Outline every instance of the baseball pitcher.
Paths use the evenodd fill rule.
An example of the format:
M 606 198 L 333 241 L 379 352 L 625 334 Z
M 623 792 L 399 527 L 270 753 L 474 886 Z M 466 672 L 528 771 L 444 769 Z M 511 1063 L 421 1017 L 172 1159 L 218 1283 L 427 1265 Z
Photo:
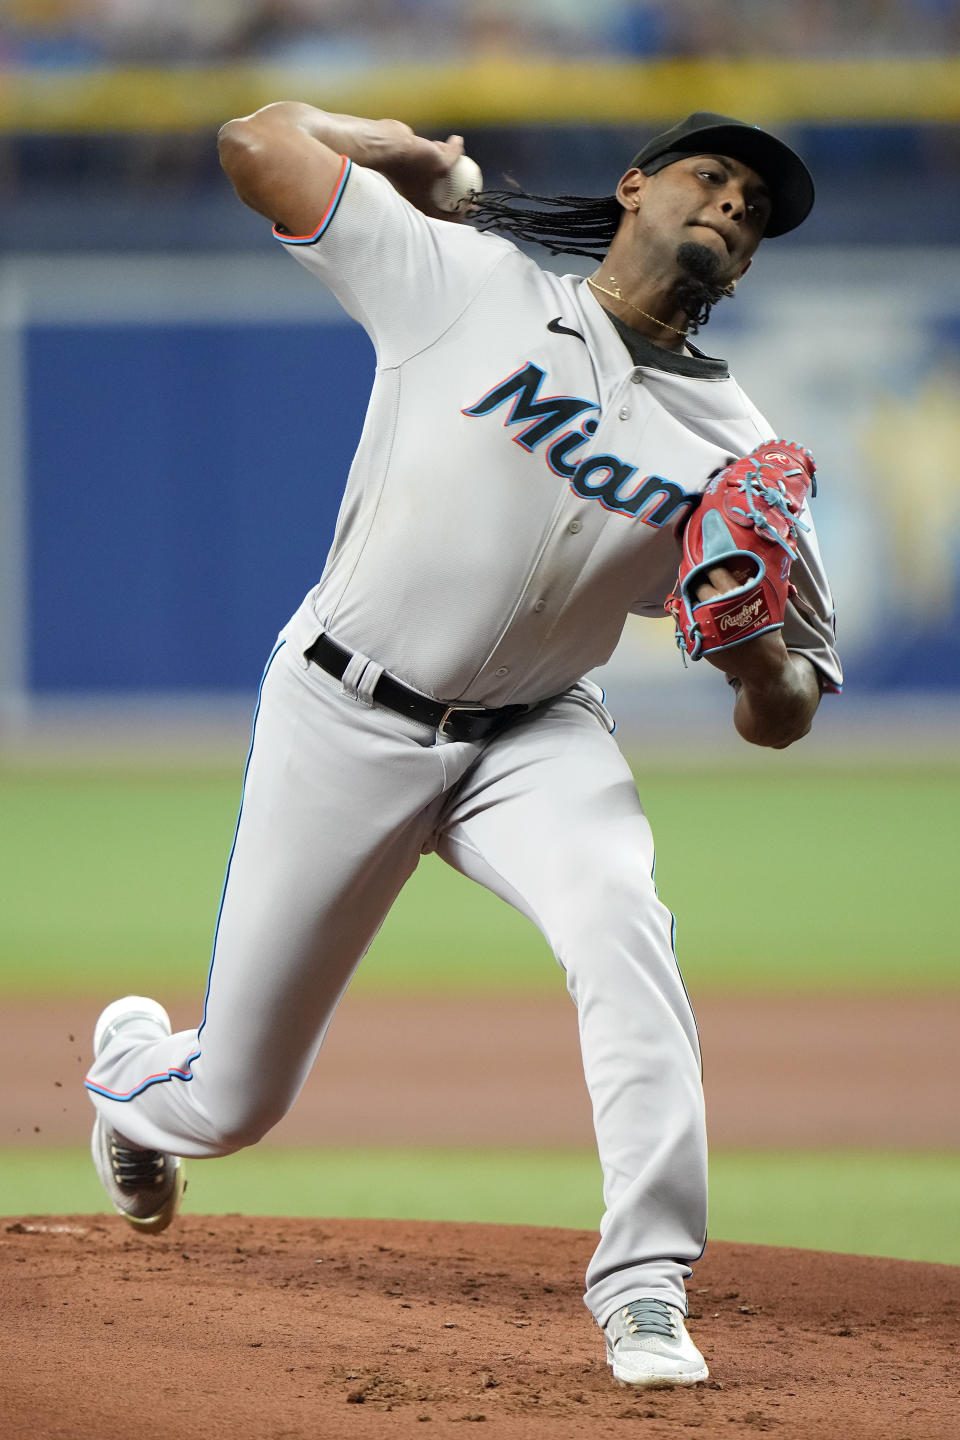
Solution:
M 271 221 L 277 242 L 369 332 L 378 360 L 366 421 L 348 477 L 325 473 L 324 431 L 337 417 L 316 412 L 316 470 L 303 483 L 345 486 L 335 537 L 318 581 L 280 635 L 265 668 L 199 1028 L 175 1034 L 156 1000 L 125 996 L 99 1018 L 87 1086 L 96 1110 L 92 1157 L 112 1204 L 138 1229 L 160 1231 L 174 1218 L 182 1186 L 181 1157 L 217 1157 L 257 1142 L 294 1103 L 350 978 L 420 856 L 431 851 L 529 916 L 550 943 L 574 1002 L 604 1181 L 604 1217 L 586 1277 L 585 1303 L 603 1331 L 614 1378 L 628 1385 L 690 1385 L 706 1379 L 707 1365 L 685 1330 L 685 1282 L 706 1241 L 706 1143 L 697 1028 L 673 949 L 673 918 L 656 894 L 652 835 L 598 686 L 583 677 L 610 658 L 628 614 L 673 619 L 684 660 L 713 663 L 733 685 L 733 724 L 749 743 L 784 748 L 807 733 L 823 692 L 840 688 L 831 599 L 810 515 L 815 465 L 805 449 L 779 439 L 727 370 L 691 339 L 745 274 L 761 242 L 799 226 L 814 200 L 804 163 L 778 138 L 737 120 L 700 111 L 648 142 L 629 164 L 612 197 L 549 199 L 482 191 L 462 217 L 439 208 L 436 188 L 462 155 L 463 140 L 428 141 L 397 120 L 370 121 L 282 101 L 223 127 L 221 160 L 241 200 Z M 517 239 L 596 260 L 589 278 L 544 272 Z

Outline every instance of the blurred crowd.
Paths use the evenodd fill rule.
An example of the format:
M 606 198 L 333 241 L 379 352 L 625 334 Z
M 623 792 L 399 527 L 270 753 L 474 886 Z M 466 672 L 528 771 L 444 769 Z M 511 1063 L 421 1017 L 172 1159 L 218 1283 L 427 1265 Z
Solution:
M 515 0 L 0 0 L 0 67 L 83 66 L 111 64 L 207 64 L 254 61 L 361 67 L 381 63 L 463 60 L 485 55 L 536 56 L 565 59 L 775 55 L 783 57 L 937 56 L 957 50 L 960 39 L 960 0 L 791 0 L 788 5 L 761 0 Z

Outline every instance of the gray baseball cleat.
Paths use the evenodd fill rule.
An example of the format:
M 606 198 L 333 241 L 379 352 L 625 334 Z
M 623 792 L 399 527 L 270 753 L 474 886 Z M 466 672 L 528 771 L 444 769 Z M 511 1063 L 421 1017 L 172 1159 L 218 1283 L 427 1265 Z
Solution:
M 641 1298 L 616 1311 L 605 1326 L 607 1360 L 618 1383 L 624 1386 L 653 1388 L 692 1385 L 708 1379 L 707 1364 L 687 1333 L 680 1309 L 658 1299 Z
M 92 1131 L 91 1152 L 97 1174 L 115 1210 L 141 1233 L 160 1233 L 175 1217 L 184 1188 L 183 1166 L 179 1157 L 155 1150 L 136 1148 L 98 1114 Z M 135 1023 L 146 1034 L 151 1030 L 159 1037 L 171 1034 L 170 1020 L 162 1006 L 147 997 L 129 996 L 108 1005 L 99 1018 L 94 1033 L 94 1054 L 98 1057 L 122 1029 Z

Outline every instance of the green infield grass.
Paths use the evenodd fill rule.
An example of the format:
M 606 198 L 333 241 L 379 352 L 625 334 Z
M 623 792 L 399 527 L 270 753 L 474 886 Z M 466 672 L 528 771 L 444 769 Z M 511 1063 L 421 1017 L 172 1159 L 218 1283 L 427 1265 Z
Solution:
M 956 817 L 960 810 L 960 767 L 928 772 L 759 768 L 756 773 L 667 770 L 640 776 L 640 788 L 657 837 L 659 893 L 678 916 L 677 945 L 681 966 L 695 994 L 711 989 L 748 990 L 946 988 L 960 984 L 955 925 Z M 101 774 L 0 771 L 0 994 L 107 994 L 127 990 L 168 995 L 203 986 L 239 797 L 238 774 Z M 429 856 L 404 891 L 361 969 L 357 983 L 367 989 L 539 989 L 556 983 L 552 959 L 536 929 L 502 903 Z
M 600 1218 L 600 1173 L 592 1153 L 441 1150 L 286 1150 L 266 1146 L 221 1160 L 189 1163 L 186 1209 L 195 1213 L 343 1217 L 380 1217 L 526 1224 L 596 1229 Z M 888 1153 L 721 1152 L 712 1156 L 710 1236 L 716 1239 L 960 1264 L 960 1236 L 955 1220 L 960 1206 L 960 1156 Z M 100 1213 L 107 1207 L 86 1151 L 0 1150 L 0 1214 L 7 1216 Z

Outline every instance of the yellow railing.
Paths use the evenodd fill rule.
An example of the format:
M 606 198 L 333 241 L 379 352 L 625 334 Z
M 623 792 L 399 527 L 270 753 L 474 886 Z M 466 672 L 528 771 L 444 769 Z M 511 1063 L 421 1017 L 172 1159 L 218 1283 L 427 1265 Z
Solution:
M 128 68 L 79 72 L 38 70 L 0 73 L 0 132 L 59 133 L 199 130 L 281 98 L 295 98 L 349 113 L 399 117 L 420 128 L 539 123 L 665 123 L 695 109 L 710 109 L 766 124 L 850 122 L 960 122 L 960 56 L 929 60 L 793 61 L 760 58 L 738 61 L 685 60 L 638 64 L 568 63 L 487 58 L 465 66 L 402 66 L 353 72 L 255 65 L 201 68 Z

